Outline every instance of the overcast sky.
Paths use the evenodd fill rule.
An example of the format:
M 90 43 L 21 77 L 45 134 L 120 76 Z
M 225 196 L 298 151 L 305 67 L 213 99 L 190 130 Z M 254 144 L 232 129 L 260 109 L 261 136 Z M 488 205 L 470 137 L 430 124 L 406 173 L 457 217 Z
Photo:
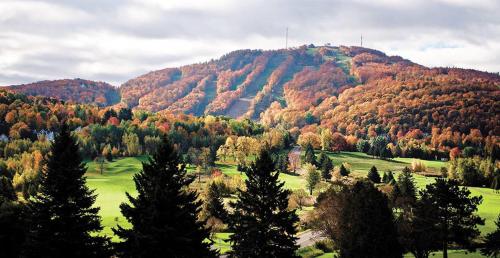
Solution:
M 272 49 L 283 48 L 285 44 L 285 28 L 289 27 L 289 46 L 298 46 L 307 43 L 341 45 L 359 45 L 360 33 L 364 36 L 364 46 L 381 50 L 392 55 L 399 55 L 426 66 L 451 66 L 500 72 L 500 0 L 363 0 L 209 0 L 162 0 L 62 0 L 44 1 L 0 0 L 0 85 L 18 84 L 49 79 L 82 78 L 109 82 L 118 86 L 127 80 L 152 70 L 210 60 L 233 50 L 246 48 L 257 49 Z

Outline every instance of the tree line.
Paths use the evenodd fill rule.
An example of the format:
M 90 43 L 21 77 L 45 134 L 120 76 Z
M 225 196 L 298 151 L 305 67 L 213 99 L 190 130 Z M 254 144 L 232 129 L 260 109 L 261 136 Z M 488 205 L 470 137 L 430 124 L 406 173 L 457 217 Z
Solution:
M 114 243 L 101 233 L 102 227 L 98 213 L 100 208 L 94 206 L 96 195 L 86 186 L 84 162 L 79 153 L 77 141 L 71 134 L 68 125 L 62 125 L 60 132 L 56 135 L 40 179 L 40 187 L 34 196 L 25 202 L 18 201 L 10 180 L 5 177 L 1 177 L 0 214 L 0 238 L 8 244 L 0 249 L 4 257 L 217 257 L 218 251 L 211 248 L 210 229 L 207 225 L 207 219 L 200 216 L 202 210 L 226 222 L 231 235 L 229 240 L 232 246 L 231 257 L 297 257 L 296 237 L 298 218 L 295 210 L 288 208 L 290 193 L 278 179 L 279 173 L 268 149 L 262 149 L 253 163 L 245 171 L 248 178 L 243 187 L 237 190 L 236 200 L 229 204 L 230 209 L 226 209 L 221 197 L 221 191 L 214 185 L 210 185 L 210 198 L 204 203 L 200 200 L 197 192 L 188 188 L 195 178 L 187 173 L 185 164 L 175 148 L 164 135 L 157 150 L 143 165 L 143 169 L 133 177 L 138 194 L 133 196 L 126 192 L 129 202 L 121 204 L 120 209 L 131 227 L 119 227 L 112 229 L 121 241 Z M 441 249 L 445 257 L 450 243 L 473 250 L 479 233 L 477 226 L 483 224 L 484 220 L 475 214 L 483 198 L 470 196 L 470 192 L 451 179 L 438 179 L 417 194 L 412 173 L 405 169 L 396 180 L 387 175 L 384 181 L 392 186 L 388 194 L 384 194 L 373 184 L 381 181 L 375 166 L 370 172 L 369 181 L 360 180 L 350 184 L 335 182 L 318 197 L 312 226 L 333 241 L 334 247 L 341 257 L 402 257 L 404 252 L 411 252 L 417 257 L 427 257 L 433 251 Z M 481 250 L 484 254 L 494 257 L 499 251 L 499 229 L 487 235 Z

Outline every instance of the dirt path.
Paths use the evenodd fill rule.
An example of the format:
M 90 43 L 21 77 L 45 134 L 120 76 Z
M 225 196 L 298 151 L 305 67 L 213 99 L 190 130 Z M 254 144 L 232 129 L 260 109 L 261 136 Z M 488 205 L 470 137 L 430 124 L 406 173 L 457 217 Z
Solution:
M 308 230 L 299 235 L 298 238 L 297 243 L 301 248 L 313 245 L 316 242 L 325 239 L 325 237 L 321 236 L 319 232 L 310 230 Z

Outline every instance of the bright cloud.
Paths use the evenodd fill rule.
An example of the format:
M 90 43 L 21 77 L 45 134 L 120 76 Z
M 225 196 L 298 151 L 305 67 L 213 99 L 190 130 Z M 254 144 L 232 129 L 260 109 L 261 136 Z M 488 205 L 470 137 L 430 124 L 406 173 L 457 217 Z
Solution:
M 468 1 L 464 0 L 385 0 L 379 1 L 357 0 L 257 0 L 253 1 L 215 0 L 192 1 L 184 0 L 161 1 L 157 0 L 91 0 L 81 1 L 59 0 L 34 1 L 16 0 L 0 0 L 0 85 L 20 84 L 44 79 L 79 78 L 104 81 L 119 85 L 129 79 L 152 70 L 210 60 L 231 51 L 244 48 L 261 49 L 283 48 L 285 27 L 289 27 L 289 45 L 315 44 L 358 45 L 362 33 L 365 46 L 381 50 L 393 55 L 399 55 L 426 66 L 452 66 L 500 72 L 500 2 L 493 0 Z

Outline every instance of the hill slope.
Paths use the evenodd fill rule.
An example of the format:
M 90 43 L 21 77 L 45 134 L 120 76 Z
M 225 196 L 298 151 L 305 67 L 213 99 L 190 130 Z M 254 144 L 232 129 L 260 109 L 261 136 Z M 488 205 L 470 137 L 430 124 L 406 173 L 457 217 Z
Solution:
M 197 115 L 214 114 L 255 119 L 271 126 L 280 124 L 290 128 L 295 126 L 302 128 L 315 123 L 346 134 L 367 134 L 370 125 L 379 125 L 381 130 L 388 131 L 391 126 L 394 132 L 401 130 L 406 132 L 412 128 L 419 128 L 429 134 L 433 127 L 445 128 L 466 133 L 472 128 L 478 128 L 485 134 L 500 134 L 500 75 L 471 70 L 451 68 L 428 68 L 396 56 L 388 56 L 379 51 L 357 47 L 304 46 L 296 49 L 270 51 L 250 50 L 235 51 L 210 62 L 155 71 L 131 80 L 121 86 L 122 102 L 130 107 L 152 111 L 168 111 L 189 113 Z
M 66 101 L 94 104 L 101 106 L 106 106 L 114 104 L 120 100 L 119 91 L 116 87 L 104 82 L 98 82 L 80 79 L 61 79 L 63 80 L 43 81 L 27 84 L 10 86 L 5 88 L 11 91 L 33 96 L 37 96 L 37 95 L 56 98 Z
M 316 47 L 311 45 L 297 48 L 265 51 L 259 50 L 241 50 L 232 52 L 212 61 L 174 68 L 168 68 L 151 72 L 130 80 L 117 89 L 105 83 L 99 83 L 77 79 L 71 80 L 48 81 L 9 87 L 14 91 L 34 95 L 43 95 L 71 101 L 111 105 L 123 106 L 150 111 L 178 112 L 197 115 L 211 114 L 258 120 L 269 126 L 282 126 L 288 129 L 296 127 L 303 131 L 315 131 L 318 125 L 344 134 L 361 136 L 376 132 L 405 133 L 417 128 L 430 135 L 433 127 L 467 134 L 473 128 L 479 129 L 483 135 L 500 135 L 500 75 L 458 68 L 428 68 L 396 56 L 388 56 L 377 50 L 358 47 L 338 47 L 326 46 Z

